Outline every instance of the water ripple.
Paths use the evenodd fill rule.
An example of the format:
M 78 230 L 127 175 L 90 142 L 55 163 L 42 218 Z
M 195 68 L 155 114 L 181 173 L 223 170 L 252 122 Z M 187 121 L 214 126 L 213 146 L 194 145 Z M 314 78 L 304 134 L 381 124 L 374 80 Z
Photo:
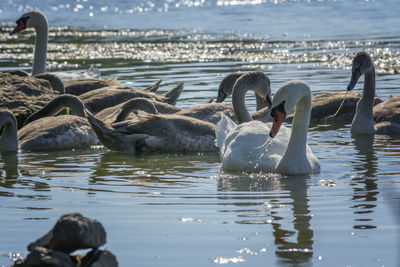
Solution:
M 294 64 L 313 64 L 314 67 L 336 69 L 350 69 L 352 59 L 355 53 L 360 50 L 368 51 L 373 58 L 377 72 L 383 74 L 398 74 L 400 70 L 400 39 L 382 39 L 374 41 L 344 41 L 340 40 L 324 41 L 270 41 L 251 38 L 245 40 L 240 36 L 228 36 L 192 35 L 179 31 L 154 30 L 144 31 L 123 30 L 115 31 L 75 31 L 61 27 L 51 29 L 48 51 L 48 61 L 49 69 L 75 69 L 83 66 L 78 62 L 86 61 L 101 67 L 104 60 L 113 61 L 119 61 L 121 65 L 129 65 L 133 61 L 155 63 L 210 62 L 229 61 L 244 62 L 256 64 L 260 68 L 270 69 L 273 64 L 281 63 Z M 0 60 L 12 66 L 18 58 L 18 65 L 24 67 L 30 66 L 33 56 L 33 43 L 34 35 L 32 31 L 17 37 L 9 38 L 7 29 L 0 32 Z

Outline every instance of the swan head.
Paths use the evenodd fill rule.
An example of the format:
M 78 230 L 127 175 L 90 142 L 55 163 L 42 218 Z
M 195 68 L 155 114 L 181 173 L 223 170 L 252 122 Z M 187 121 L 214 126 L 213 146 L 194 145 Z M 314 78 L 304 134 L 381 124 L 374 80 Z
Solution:
M 10 33 L 10 35 L 12 35 L 21 31 L 27 28 L 28 28 L 32 27 L 36 29 L 44 24 L 47 25 L 47 20 L 45 16 L 41 11 L 35 10 L 34 11 L 30 11 L 25 13 L 16 21 L 17 25 Z
M 0 111 L 0 152 L 14 152 L 18 151 L 17 130 L 17 122 L 15 116 L 9 110 L 5 109 L 1 110 Z
M 373 64 L 370 55 L 366 52 L 360 52 L 358 53 L 357 53 L 352 62 L 352 73 L 351 80 L 347 88 L 348 91 L 351 91 L 355 86 L 361 76 L 370 71 L 373 70 Z
M 241 75 L 236 81 L 233 87 L 233 91 L 232 100 L 234 107 L 235 105 L 235 100 L 245 95 L 238 96 L 236 92 L 243 92 L 238 95 L 245 93 L 249 90 L 253 90 L 257 97 L 258 97 L 270 108 L 272 103 L 271 96 L 271 90 L 270 81 L 268 77 L 264 73 L 260 71 L 251 71 L 253 72 L 248 72 Z
M 302 81 L 291 81 L 286 83 L 281 87 L 277 90 L 273 98 L 271 106 L 271 116 L 273 120 L 272 126 L 270 132 L 270 136 L 271 138 L 275 137 L 287 115 L 291 113 L 295 108 L 297 103 L 301 99 L 306 95 L 310 95 L 311 98 L 311 92 L 308 84 Z
M 230 96 L 232 93 L 234 85 L 236 81 L 243 73 L 239 73 L 235 72 L 226 76 L 221 82 L 219 86 L 217 99 L 216 102 L 219 103 L 224 101 L 226 97 Z
M 276 135 L 279 131 L 280 127 L 285 119 L 287 114 L 285 110 L 285 100 L 283 100 L 280 104 L 276 106 L 271 109 L 271 116 L 273 119 L 273 123 L 270 132 L 269 136 L 272 138 L 276 136 Z

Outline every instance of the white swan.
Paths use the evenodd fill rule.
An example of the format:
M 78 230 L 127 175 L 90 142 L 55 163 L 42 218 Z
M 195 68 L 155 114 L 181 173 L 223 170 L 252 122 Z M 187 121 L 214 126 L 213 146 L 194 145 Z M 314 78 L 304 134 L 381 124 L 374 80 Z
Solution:
M 217 144 L 219 147 L 223 170 L 234 171 L 257 172 L 276 172 L 290 175 L 319 173 L 320 169 L 320 163 L 306 143 L 308 126 L 309 126 L 311 106 L 311 92 L 309 86 L 305 83 L 301 81 L 291 81 L 279 88 L 275 94 L 272 103 L 271 115 L 273 118 L 273 123 L 264 124 L 258 121 L 252 121 L 236 126 L 225 117 L 221 119 L 221 121 L 216 128 Z M 295 115 L 293 122 L 292 131 L 284 127 L 280 127 L 287 114 L 289 114 L 296 107 Z M 239 105 L 234 105 L 236 111 L 248 114 L 243 102 Z M 268 138 L 268 132 L 271 138 L 266 145 L 262 146 Z M 233 93 L 235 96 L 236 85 Z
M 351 133 L 356 134 L 396 134 L 400 133 L 400 96 L 394 96 L 374 107 L 375 89 L 375 69 L 371 58 L 369 54 L 365 52 L 358 52 L 354 58 L 352 64 L 352 73 L 351 80 L 347 88 L 350 92 L 355 86 L 359 78 L 364 74 L 364 82 L 362 95 L 357 104 L 355 113 L 351 127 Z M 373 124 L 375 120 L 377 123 Z
M 46 59 L 47 55 L 48 33 L 48 22 L 46 16 L 40 11 L 34 10 L 25 13 L 16 21 L 17 25 L 10 33 L 12 35 L 30 27 L 34 28 L 36 32 L 33 66 L 32 69 L 32 75 L 46 72 Z M 76 79 L 85 78 L 100 78 L 100 74 L 97 68 L 90 68 L 87 72 L 83 73 L 65 72 L 56 72 L 56 74 L 63 82 Z
M 68 149 L 89 147 L 99 143 L 95 133 L 84 117 L 84 107 L 81 101 L 77 97 L 68 95 L 63 95 L 51 101 L 40 110 L 29 117 L 25 123 L 26 125 L 17 131 L 17 124 L 15 116 L 8 110 L 5 109 L 0 111 L 0 152 L 17 152 L 19 149 L 23 151 L 44 151 Z M 73 115 L 62 115 L 55 117 L 51 117 L 65 107 L 69 107 Z

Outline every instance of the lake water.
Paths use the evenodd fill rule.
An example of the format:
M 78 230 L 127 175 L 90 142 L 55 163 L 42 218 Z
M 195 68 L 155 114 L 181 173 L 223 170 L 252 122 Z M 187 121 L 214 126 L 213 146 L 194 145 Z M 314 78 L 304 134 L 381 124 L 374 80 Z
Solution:
M 85 150 L 0 155 L 0 265 L 9 266 L 14 258 L 27 254 L 26 246 L 51 228 L 59 217 L 65 213 L 78 212 L 101 221 L 107 232 L 107 249 L 115 254 L 121 266 L 295 266 L 400 266 L 400 136 L 351 137 L 349 124 L 324 126 L 311 124 L 307 141 L 321 163 L 321 174 L 304 177 L 289 177 L 272 174 L 226 174 L 220 172 L 220 161 L 217 153 L 135 155 L 130 153 L 112 152 L 102 147 Z M 30 71 L 34 38 L 33 30 L 10 37 L 8 33 L 22 13 L 37 7 L 46 13 L 50 24 L 48 66 L 51 71 L 61 70 L 82 71 L 93 65 L 99 68 L 103 78 L 117 77 L 124 84 L 142 88 L 162 78 L 164 83 L 159 92 L 166 91 L 183 79 L 185 88 L 177 105 L 183 108 L 202 103 L 215 94 L 219 83 L 226 74 L 235 71 L 262 70 L 270 77 L 273 92 L 287 80 L 300 79 L 308 82 L 314 94 L 345 89 L 349 80 L 352 56 L 363 49 L 373 56 L 377 74 L 377 95 L 382 99 L 399 94 L 400 68 L 400 6 L 397 1 L 314 1 L 212 0 L 119 1 L 91 0 L 37 1 L 8 0 L 0 2 L 0 71 L 18 68 Z M 246 98 L 250 109 L 255 110 L 255 99 L 250 93 Z M 363 88 L 360 81 L 356 90 Z

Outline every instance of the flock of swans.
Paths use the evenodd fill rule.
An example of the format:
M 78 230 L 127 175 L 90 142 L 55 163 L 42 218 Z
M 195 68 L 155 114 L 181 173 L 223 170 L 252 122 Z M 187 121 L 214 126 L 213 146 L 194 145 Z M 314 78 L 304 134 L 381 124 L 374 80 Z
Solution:
M 284 174 L 310 174 L 320 172 L 320 163 L 307 144 L 307 134 L 310 121 L 326 118 L 326 114 L 332 114 L 338 107 L 338 100 L 344 96 L 335 92 L 313 97 L 309 84 L 302 81 L 290 81 L 281 86 L 272 98 L 270 80 L 263 72 L 233 73 L 223 79 L 218 90 L 217 103 L 206 103 L 182 110 L 175 105 L 183 88 L 183 81 L 164 95 L 155 94 L 161 81 L 143 90 L 138 90 L 125 87 L 114 79 L 103 80 L 93 74 L 61 73 L 57 72 L 50 74 L 46 73 L 46 60 L 48 25 L 45 15 L 39 11 L 32 11 L 24 14 L 17 21 L 17 27 L 9 34 L 14 34 L 32 26 L 36 31 L 36 37 L 32 75 L 51 80 L 52 87 L 61 93 L 41 109 L 36 111 L 25 121 L 24 126 L 19 129 L 14 115 L 7 109 L 0 110 L 0 152 L 13 151 L 35 151 L 80 148 L 100 144 L 112 150 L 163 152 L 186 152 L 219 151 L 223 170 L 251 172 L 276 172 Z M 375 72 L 371 57 L 365 52 L 358 52 L 353 59 L 351 79 L 346 91 L 352 91 L 360 77 L 364 74 L 364 85 L 361 97 L 355 106 L 347 107 L 353 117 L 351 128 L 352 134 L 400 134 L 400 96 L 393 96 L 376 106 L 375 85 Z M 245 95 L 249 90 L 254 91 L 257 103 L 257 111 L 251 115 L 245 105 Z M 349 112 L 342 112 L 334 119 L 341 120 L 349 117 Z M 292 122 L 291 129 L 281 125 L 289 118 Z M 228 95 L 232 95 L 232 104 L 222 103 Z M 67 107 L 70 114 L 54 116 Z

